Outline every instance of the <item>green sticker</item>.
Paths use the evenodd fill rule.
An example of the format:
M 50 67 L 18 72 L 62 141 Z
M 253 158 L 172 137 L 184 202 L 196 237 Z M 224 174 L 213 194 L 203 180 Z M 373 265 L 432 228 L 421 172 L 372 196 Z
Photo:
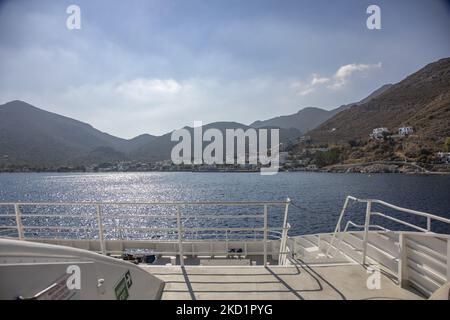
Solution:
M 117 300 L 127 300 L 129 296 L 128 288 L 126 282 L 125 278 L 122 278 L 116 286 L 115 289 L 115 293 Z
M 128 290 L 132 285 L 132 279 L 130 271 L 128 270 L 122 277 L 115 287 L 114 289 L 115 291 L 116 299 L 119 300 L 127 300 L 129 296 L 129 290 Z

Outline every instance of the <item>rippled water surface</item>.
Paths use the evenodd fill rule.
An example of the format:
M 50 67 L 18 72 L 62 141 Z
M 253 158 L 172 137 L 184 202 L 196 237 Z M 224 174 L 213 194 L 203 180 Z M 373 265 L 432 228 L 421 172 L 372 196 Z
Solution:
M 292 173 L 282 173 L 272 176 L 262 176 L 257 173 L 196 173 L 168 172 L 166 173 L 130 173 L 68 174 L 40 173 L 0 174 L 0 201 L 40 202 L 47 201 L 65 202 L 72 201 L 123 201 L 127 202 L 138 201 L 152 202 L 163 201 L 240 201 L 255 200 L 260 201 L 283 200 L 289 197 L 301 209 L 291 206 L 289 212 L 289 221 L 292 226 L 290 234 L 299 234 L 331 231 L 334 227 L 346 195 L 351 195 L 361 198 L 378 198 L 394 204 L 443 216 L 450 217 L 450 176 L 422 176 L 387 174 L 368 175 L 364 174 Z M 176 208 L 169 206 L 106 206 L 103 213 L 105 222 L 108 226 L 109 236 L 115 238 L 127 233 L 132 236 L 132 231 L 119 230 L 121 226 L 155 227 L 176 227 L 174 219 L 169 217 L 175 213 Z M 36 225 L 77 226 L 80 222 L 75 215 L 92 214 L 92 218 L 81 219 L 84 225 L 95 228 L 95 206 L 50 208 L 43 206 L 24 206 L 22 209 L 25 221 Z M 248 227 L 261 226 L 263 220 L 255 218 L 236 220 L 201 218 L 188 215 L 194 212 L 205 214 L 255 214 L 262 213 L 262 207 L 236 207 L 202 206 L 200 207 L 182 207 L 183 213 L 187 216 L 183 220 L 184 227 L 210 227 L 215 226 Z M 278 226 L 282 223 L 283 207 L 269 207 L 269 225 Z M 361 204 L 354 204 L 349 211 L 349 218 L 358 222 L 363 222 L 365 207 Z M 67 214 L 64 218 L 49 217 L 35 221 L 26 214 L 50 213 Z M 415 218 L 406 214 L 397 216 L 425 226 L 424 219 Z M 435 231 L 450 233 L 450 229 L 441 223 L 432 223 Z M 127 215 L 151 214 L 162 217 L 127 219 Z M 5 226 L 15 222 L 12 218 L 2 218 L 0 222 L 0 226 Z M 399 226 L 373 218 L 375 223 L 379 222 L 394 229 Z M 2 213 L 14 213 L 14 207 L 2 207 Z M 121 218 L 112 218 L 112 214 L 121 215 Z

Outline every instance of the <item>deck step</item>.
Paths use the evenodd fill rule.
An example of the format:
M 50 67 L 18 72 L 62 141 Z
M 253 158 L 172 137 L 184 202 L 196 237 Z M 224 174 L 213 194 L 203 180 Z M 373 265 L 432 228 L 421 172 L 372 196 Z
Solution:
M 362 261 L 362 251 L 357 248 L 350 243 L 347 242 L 346 237 L 344 237 L 344 240 L 340 242 L 339 247 L 339 253 L 338 253 L 346 255 L 352 259 L 359 263 Z M 326 235 L 322 237 L 321 238 L 321 249 L 325 252 L 327 251 L 331 241 L 332 235 Z M 331 255 L 336 255 L 336 249 L 335 244 L 336 246 L 338 242 L 338 239 L 333 242 L 333 246 L 330 251 Z
M 368 243 L 367 250 L 367 258 L 371 261 L 375 261 L 386 268 L 390 272 L 396 273 L 398 269 L 398 257 L 399 251 L 395 252 L 395 244 L 385 242 L 385 245 L 388 246 L 388 250 L 383 250 L 380 244 L 388 240 L 377 238 L 377 235 L 369 234 L 369 239 L 373 241 Z M 336 250 L 336 246 L 338 246 L 340 251 L 360 263 L 362 262 L 363 254 L 363 240 L 364 234 L 359 232 L 350 232 L 345 234 L 340 243 L 338 244 L 339 240 L 335 240 L 333 244 L 333 248 L 330 252 L 335 255 Z M 326 242 L 327 249 L 331 239 L 332 235 L 323 237 L 322 240 Z
M 370 232 L 368 235 L 367 256 L 380 264 L 385 267 L 391 272 L 395 274 L 398 272 L 398 264 L 400 251 L 398 243 L 396 243 L 393 237 L 387 235 L 388 233 L 383 234 L 389 239 L 386 239 L 386 237 L 380 237 L 380 234 L 375 232 Z M 348 242 L 350 242 L 362 251 L 364 234 L 365 233 L 359 232 L 357 233 L 351 233 L 347 235 L 348 239 Z
M 350 260 L 362 263 L 364 250 L 364 232 L 349 232 L 344 234 L 340 233 L 334 238 L 332 233 L 328 234 L 312 235 L 297 237 L 295 248 L 298 257 L 308 262 L 332 262 Z M 406 247 L 411 258 L 422 263 L 415 265 L 417 269 L 421 269 L 430 278 L 436 282 L 440 282 L 445 276 L 447 271 L 446 264 L 447 262 L 445 242 L 439 239 L 429 238 L 425 238 L 425 240 L 407 240 Z M 390 231 L 386 232 L 382 231 L 378 232 L 371 231 L 368 235 L 368 240 L 366 254 L 366 262 L 379 265 L 383 270 L 390 273 L 395 276 L 398 274 L 400 254 L 399 236 Z M 333 244 L 329 250 L 331 241 L 333 241 Z M 421 279 L 416 279 L 419 283 Z M 318 241 L 319 245 L 315 242 Z
M 319 250 L 319 249 L 317 245 L 316 245 L 312 242 L 308 240 L 303 236 L 298 236 L 300 237 L 295 237 L 295 253 L 299 255 L 299 257 L 304 257 L 310 254 L 317 252 L 318 254 Z
M 370 244 L 386 252 L 390 255 L 396 257 L 398 257 L 400 252 L 400 248 L 399 243 L 394 240 L 394 239 L 390 237 L 389 236 L 387 240 L 381 233 L 369 233 L 369 244 Z
M 397 257 L 399 254 L 400 250 L 398 241 L 398 237 L 393 236 L 388 232 L 370 232 L 368 235 L 369 246 L 375 247 L 377 250 L 382 251 L 387 253 L 387 255 Z M 349 241 L 359 248 L 362 248 L 364 236 L 364 232 L 352 232 L 347 235 Z
M 311 240 L 304 236 L 299 236 L 301 237 L 296 237 L 296 240 L 297 244 L 298 244 L 304 248 L 318 247 L 316 246 L 318 245 Z
M 295 238 L 296 248 L 295 253 L 297 258 L 303 261 L 304 263 L 313 264 L 350 263 L 349 259 L 343 254 L 339 254 L 332 257 L 327 257 L 324 252 L 321 251 L 318 245 L 315 245 L 312 241 L 316 240 L 310 238 L 310 240 L 305 239 L 305 236 L 300 236 Z M 317 237 L 317 243 L 319 238 Z
M 318 246 L 319 242 L 319 236 L 317 235 L 307 235 L 305 236 L 304 237 L 304 238 L 311 242 L 316 246 Z

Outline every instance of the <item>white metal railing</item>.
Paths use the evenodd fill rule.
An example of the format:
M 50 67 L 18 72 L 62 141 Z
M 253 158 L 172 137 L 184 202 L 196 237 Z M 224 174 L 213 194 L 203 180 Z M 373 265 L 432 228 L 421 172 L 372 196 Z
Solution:
M 101 253 L 105 254 L 110 253 L 106 247 L 106 236 L 110 228 L 114 233 L 118 232 L 122 235 L 125 231 L 144 233 L 144 236 L 160 232 L 177 236 L 178 248 L 178 254 L 180 258 L 180 264 L 184 265 L 183 243 L 186 239 L 185 234 L 202 234 L 202 241 L 219 233 L 223 233 L 228 250 L 228 241 L 249 240 L 253 236 L 255 241 L 262 233 L 264 262 L 266 266 L 268 253 L 267 246 L 268 240 L 280 240 L 279 262 L 285 264 L 287 251 L 286 247 L 288 232 L 290 226 L 287 221 L 290 198 L 285 201 L 262 201 L 216 202 L 212 201 L 194 202 L 10 202 L 0 203 L 0 207 L 10 207 L 14 208 L 14 214 L 0 214 L 0 218 L 15 218 L 15 225 L 0 224 L 0 237 L 11 236 L 10 231 L 17 230 L 17 239 L 24 240 L 37 238 L 27 236 L 27 232 L 34 231 L 36 236 L 41 231 L 52 231 L 58 236 L 70 234 L 70 239 L 80 239 L 76 236 L 81 231 L 89 234 L 88 238 L 93 240 L 92 233 L 100 243 Z M 187 227 L 183 225 L 183 219 L 190 218 L 223 219 L 263 219 L 263 227 Z M 250 207 L 250 206 L 262 208 L 263 213 L 243 214 L 190 214 L 184 215 L 182 208 L 187 206 L 192 207 L 207 206 Z M 104 206 L 116 206 L 120 207 L 135 206 L 168 206 L 175 210 L 175 214 L 104 214 Z M 119 226 L 109 226 L 105 224 L 105 218 L 110 221 L 115 219 L 140 220 L 148 218 L 154 218 L 175 219 L 175 226 L 171 227 Z M 89 207 L 95 208 L 95 214 L 89 214 L 83 213 L 74 215 L 49 213 L 29 213 L 23 214 L 21 208 L 30 207 L 67 207 L 71 206 L 84 208 Z M 24 220 L 30 218 L 42 218 L 46 219 L 59 218 L 84 219 L 84 225 L 52 225 L 24 224 Z M 283 224 L 280 228 L 268 227 L 268 208 L 272 206 L 284 206 Z M 237 254 L 226 251 L 223 255 Z M 46 234 L 43 238 L 53 238 Z M 159 239 L 154 241 L 168 241 Z M 233 238 L 233 234 L 239 236 Z
M 282 232 L 281 235 L 280 251 L 278 264 L 281 265 L 286 265 L 287 258 L 290 253 L 290 249 L 287 244 L 288 238 L 289 240 L 288 233 L 289 229 L 291 228 L 290 224 L 286 222 L 286 226 L 284 227 Z
M 391 204 L 381 200 L 373 199 L 361 199 L 351 196 L 347 196 L 342 209 L 332 237 L 327 247 L 326 255 L 328 256 L 331 249 L 339 233 L 341 233 L 341 226 L 344 216 L 351 200 L 352 201 L 360 203 L 366 203 L 366 208 L 364 225 L 358 225 L 351 221 L 348 221 L 341 237 L 338 239 L 338 243 L 335 246 L 336 250 L 339 251 L 339 246 L 343 239 L 347 230 L 350 225 L 364 229 L 362 261 L 362 264 L 366 264 L 367 249 L 368 241 L 368 234 L 371 227 L 383 230 L 384 231 L 388 231 L 388 229 L 378 225 L 371 225 L 370 220 L 372 216 L 378 216 L 383 218 L 406 226 L 421 232 L 432 233 L 432 221 L 434 220 L 442 222 L 450 225 L 450 219 L 445 218 L 428 213 L 401 207 Z M 394 210 L 426 218 L 426 228 L 421 227 L 412 223 L 399 219 L 385 213 L 372 211 L 372 204 L 378 204 Z
M 340 237 L 339 235 L 338 240 L 335 246 L 335 252 L 339 252 L 340 244 L 345 241 L 344 240 L 347 233 L 349 227 L 352 226 L 357 228 L 364 229 L 365 225 L 360 225 L 353 222 L 349 220 L 346 225 L 343 231 L 344 232 L 340 232 Z M 369 228 L 373 228 L 381 230 L 387 232 L 385 231 L 390 231 L 390 230 L 381 226 L 377 225 L 369 225 Z M 329 251 L 328 253 L 329 248 L 328 247 L 327 254 L 328 255 Z

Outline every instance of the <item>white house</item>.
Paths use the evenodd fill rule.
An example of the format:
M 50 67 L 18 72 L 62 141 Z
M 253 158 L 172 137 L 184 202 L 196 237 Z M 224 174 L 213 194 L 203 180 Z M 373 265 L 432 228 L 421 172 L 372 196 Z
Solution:
M 375 139 L 379 139 L 383 138 L 383 134 L 388 133 L 389 133 L 389 130 L 387 128 L 383 127 L 379 128 L 377 128 L 373 129 L 372 134 L 369 136 Z
M 414 131 L 412 127 L 408 126 L 406 127 L 400 127 L 398 130 L 398 134 L 402 136 L 405 136 L 413 133 Z
M 445 163 L 450 163 L 450 152 L 438 152 L 437 155 L 440 160 Z
M 279 163 L 281 164 L 285 164 L 287 162 L 289 154 L 288 152 L 279 152 Z

